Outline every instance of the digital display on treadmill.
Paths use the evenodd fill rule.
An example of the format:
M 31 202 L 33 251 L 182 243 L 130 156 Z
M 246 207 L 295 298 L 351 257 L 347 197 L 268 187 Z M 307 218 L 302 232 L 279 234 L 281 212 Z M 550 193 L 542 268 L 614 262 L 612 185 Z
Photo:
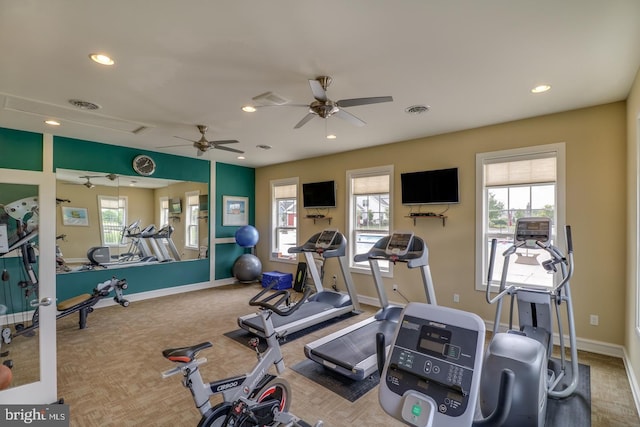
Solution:
M 324 230 L 317 239 L 316 244 L 319 245 L 330 246 L 333 241 L 337 232 L 334 230 Z
M 387 247 L 390 250 L 394 249 L 398 249 L 405 250 L 409 245 L 414 234 L 408 233 L 394 233 L 391 237 Z

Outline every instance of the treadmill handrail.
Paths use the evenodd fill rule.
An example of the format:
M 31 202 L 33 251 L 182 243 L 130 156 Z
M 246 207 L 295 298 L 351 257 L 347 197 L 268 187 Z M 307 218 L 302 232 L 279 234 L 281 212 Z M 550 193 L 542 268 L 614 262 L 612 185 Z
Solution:
M 344 256 L 346 253 L 347 242 L 345 236 L 341 233 L 337 231 L 333 244 L 328 248 L 321 248 L 317 247 L 316 242 L 321 233 L 317 233 L 312 236 L 302 245 L 288 248 L 288 253 L 296 253 L 313 252 L 321 254 L 324 258 L 339 257 Z
M 287 290 L 279 290 L 260 300 L 260 298 L 273 288 L 278 283 L 274 282 L 269 286 L 265 288 L 250 300 L 249 305 L 256 306 L 269 310 L 281 316 L 288 316 L 292 314 L 302 306 L 311 293 L 311 289 L 306 286 L 303 294 L 302 299 L 295 304 L 291 305 L 285 310 L 280 309 L 285 301 L 289 300 L 290 296 L 290 292 Z M 274 304 L 269 302 L 280 296 Z

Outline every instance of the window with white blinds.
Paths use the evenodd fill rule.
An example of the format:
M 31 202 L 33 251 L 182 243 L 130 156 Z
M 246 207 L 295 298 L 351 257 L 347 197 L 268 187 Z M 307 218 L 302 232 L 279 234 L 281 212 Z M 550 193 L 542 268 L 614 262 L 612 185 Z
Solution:
M 354 271 L 369 272 L 370 268 L 368 262 L 357 263 L 352 260 L 356 254 L 366 253 L 379 239 L 389 235 L 392 212 L 392 206 L 393 166 L 384 166 L 382 167 L 347 171 L 349 221 L 348 222 L 347 238 L 349 245 L 349 254 L 350 266 Z M 390 269 L 388 261 L 379 262 L 381 271 L 388 274 Z
M 297 217 L 297 203 L 298 181 L 297 177 L 288 179 L 276 180 L 271 181 L 271 237 L 271 259 L 277 261 L 286 261 L 295 262 L 297 259 L 296 254 L 289 254 L 288 249 L 297 245 L 297 230 L 298 224 Z
M 198 222 L 199 206 L 199 191 L 189 192 L 185 193 L 186 204 L 185 221 L 185 247 L 192 249 L 199 249 L 199 226 Z
M 560 143 L 541 146 L 476 154 L 477 217 L 476 236 L 476 289 L 484 289 L 487 281 L 487 271 L 491 241 L 495 238 L 498 244 L 497 253 L 500 254 L 512 244 L 515 225 L 519 218 L 540 216 L 552 218 L 552 237 L 555 241 L 559 223 L 564 226 L 564 159 L 565 153 L 564 144 Z M 543 250 L 529 249 L 518 252 L 511 261 L 515 264 L 508 269 L 513 278 L 508 279 L 509 283 L 548 286 L 552 285 L 553 275 L 539 274 L 540 264 L 548 255 Z M 501 258 L 494 265 L 493 284 L 499 279 L 502 269 Z

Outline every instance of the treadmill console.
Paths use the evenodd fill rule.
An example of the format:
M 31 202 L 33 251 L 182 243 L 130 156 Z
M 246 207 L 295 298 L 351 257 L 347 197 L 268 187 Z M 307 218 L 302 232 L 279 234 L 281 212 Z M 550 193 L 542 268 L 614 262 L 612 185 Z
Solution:
M 524 242 L 526 247 L 534 248 L 537 247 L 536 241 L 543 243 L 545 243 L 551 240 L 551 221 L 549 218 L 541 217 L 529 217 L 527 218 L 521 218 L 517 220 L 515 234 L 514 238 L 515 242 Z
M 316 248 L 325 249 L 330 248 L 334 242 L 339 231 L 335 229 L 328 229 L 322 231 L 317 239 L 315 244 Z
M 479 386 L 485 331 L 484 322 L 475 314 L 449 308 L 420 303 L 409 303 L 403 311 L 381 378 L 379 400 L 382 407 L 389 415 L 410 425 L 419 426 L 457 427 L 471 425 L 474 418 Z
M 390 237 L 386 246 L 385 251 L 386 254 L 392 256 L 403 256 L 407 254 L 412 243 L 414 235 L 412 232 L 394 232 Z

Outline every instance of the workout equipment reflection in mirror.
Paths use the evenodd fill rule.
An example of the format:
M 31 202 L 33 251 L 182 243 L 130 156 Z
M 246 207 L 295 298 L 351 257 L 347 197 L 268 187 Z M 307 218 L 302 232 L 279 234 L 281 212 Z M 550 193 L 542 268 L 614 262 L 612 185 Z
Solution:
M 2 281 L 7 283 L 9 289 L 17 285 L 21 290 L 27 306 L 33 309 L 30 324 L 26 321 L 27 311 L 20 312 L 21 308 L 14 307 L 14 301 L 5 293 L 3 302 L 9 305 L 0 304 L 0 309 L 5 315 L 7 325 L 0 325 L 1 332 L 0 349 L 4 343 L 8 344 L 17 336 L 33 336 L 39 325 L 39 306 L 49 306 L 52 302 L 51 298 L 40 298 L 39 291 L 39 279 L 34 267 L 38 263 L 37 244 L 39 219 L 38 202 L 37 197 L 28 197 L 3 206 L 4 211 L 7 215 L 4 222 L 0 224 L 4 238 L 0 245 L 0 257 L 3 261 Z M 61 302 L 57 306 L 58 313 L 56 319 L 68 316 L 74 313 L 79 313 L 79 329 L 85 329 L 88 315 L 99 301 L 114 292 L 114 301 L 124 307 L 128 307 L 129 303 L 123 296 L 123 290 L 127 289 L 127 280 L 114 277 L 96 285 L 91 294 L 86 293 Z M 16 256 L 20 259 L 18 267 L 19 280 L 13 280 L 8 269 L 7 258 L 12 256 Z M 10 320 L 13 320 L 14 331 L 10 327 Z M 13 364 L 9 361 L 5 361 L 6 366 Z M 0 353 L 6 358 L 8 352 Z

